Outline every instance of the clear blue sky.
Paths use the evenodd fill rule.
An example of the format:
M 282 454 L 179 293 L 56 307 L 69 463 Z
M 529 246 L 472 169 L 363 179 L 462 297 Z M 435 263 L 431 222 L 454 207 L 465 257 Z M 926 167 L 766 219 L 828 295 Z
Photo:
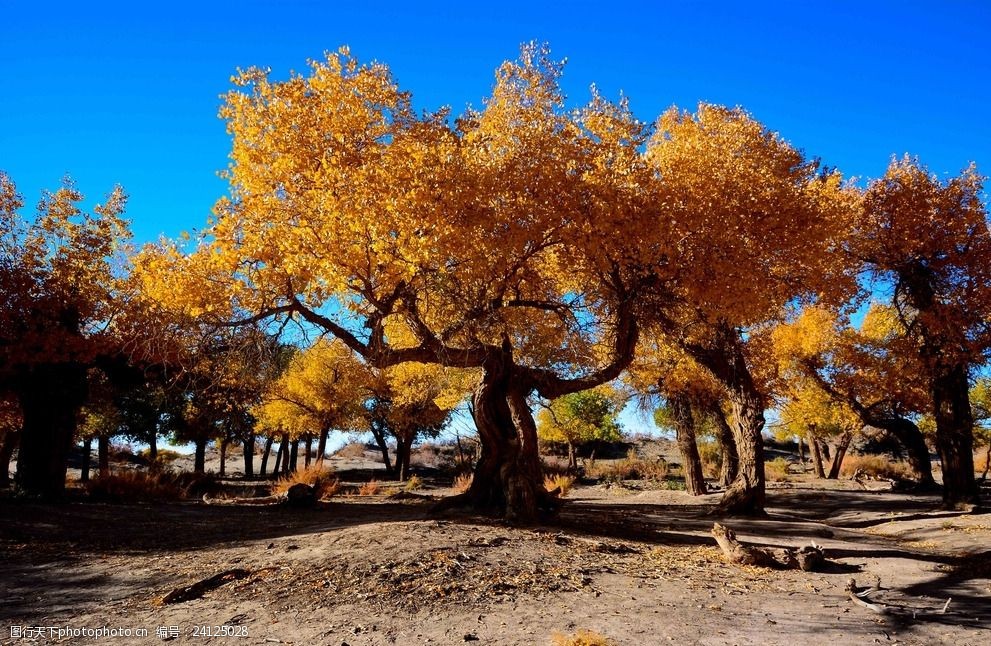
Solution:
M 236 66 L 270 66 L 277 76 L 305 68 L 305 61 L 347 43 L 359 59 L 385 61 L 421 108 L 477 106 L 492 87 L 494 68 L 528 40 L 549 41 L 556 55 L 569 58 L 564 85 L 572 102 L 583 102 L 593 81 L 609 97 L 625 91 L 640 118 L 651 121 L 670 104 L 691 107 L 701 100 L 743 106 L 802 149 L 853 176 L 880 175 L 892 154 L 915 153 L 936 173 L 955 173 L 973 159 L 986 174 L 991 166 L 991 2 L 667 2 L 451 3 L 339 3 L 327 1 L 115 3 L 0 0 L 0 169 L 8 170 L 32 205 L 43 187 L 56 187 L 63 174 L 70 173 L 84 192 L 95 199 L 120 182 L 132 196 L 128 213 L 140 241 L 201 226 L 225 186 L 215 174 L 226 165 L 229 142 L 216 112 Z

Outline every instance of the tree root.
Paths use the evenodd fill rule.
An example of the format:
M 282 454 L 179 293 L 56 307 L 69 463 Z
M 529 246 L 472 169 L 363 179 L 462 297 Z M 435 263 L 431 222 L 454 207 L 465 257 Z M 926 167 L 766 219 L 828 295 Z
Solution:
M 770 548 L 746 546 L 737 540 L 734 530 L 715 522 L 711 531 L 713 536 L 729 562 L 744 565 L 751 565 L 776 569 L 799 569 L 803 571 L 814 571 L 822 567 L 826 561 L 822 548 L 813 542 L 810 546 L 799 548 Z
M 251 574 L 250 570 L 240 569 L 231 569 L 201 580 L 191 585 L 178 588 L 164 596 L 161 600 L 161 604 L 175 604 L 201 598 L 205 593 L 222 586 L 229 582 L 245 578 Z

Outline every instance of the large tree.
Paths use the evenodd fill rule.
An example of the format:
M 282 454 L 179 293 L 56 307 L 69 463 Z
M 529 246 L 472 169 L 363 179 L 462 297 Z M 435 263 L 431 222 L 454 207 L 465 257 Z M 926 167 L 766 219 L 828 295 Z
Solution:
M 979 492 L 974 477 L 973 450 L 973 419 L 968 395 L 972 371 L 986 360 L 991 341 L 991 233 L 982 197 L 983 179 L 973 166 L 944 182 L 930 173 L 916 160 L 907 157 L 893 160 L 883 177 L 872 182 L 866 191 L 856 233 L 851 242 L 851 252 L 880 283 L 891 287 L 893 304 L 907 336 L 914 342 L 921 373 L 926 383 L 936 427 L 936 446 L 943 467 L 943 502 L 948 506 L 978 501 Z
M 361 65 L 344 51 L 312 64 L 310 73 L 275 82 L 259 69 L 239 74 L 221 112 L 233 138 L 230 197 L 222 201 L 200 247 L 187 255 L 168 247 L 143 258 L 149 290 L 207 319 L 252 321 L 290 318 L 333 335 L 378 368 L 410 361 L 483 370 L 473 397 L 473 412 L 483 448 L 470 491 L 457 500 L 526 520 L 557 504 L 544 490 L 529 395 L 553 398 L 614 379 L 632 358 L 637 334 L 632 287 L 615 254 L 594 234 L 598 219 L 618 221 L 632 210 L 630 200 L 616 197 L 638 185 L 643 128 L 624 109 L 597 98 L 580 114 L 565 110 L 557 82 L 562 69 L 542 48 L 528 46 L 518 62 L 505 63 L 497 70 L 495 87 L 483 110 L 467 112 L 452 123 L 447 112 L 417 115 L 384 64 Z M 412 343 L 390 338 L 386 327 L 399 320 L 414 334 Z

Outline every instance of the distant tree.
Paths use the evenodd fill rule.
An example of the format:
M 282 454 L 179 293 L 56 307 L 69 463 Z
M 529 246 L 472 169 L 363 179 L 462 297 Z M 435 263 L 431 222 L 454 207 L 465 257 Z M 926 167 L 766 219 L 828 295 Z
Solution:
M 577 469 L 577 455 L 576 450 L 592 442 L 615 442 L 622 438 L 622 427 L 618 419 L 624 399 L 623 395 L 613 386 L 606 384 L 589 390 L 563 395 L 541 408 L 538 413 L 538 436 L 542 441 L 565 444 L 568 451 L 569 468 L 573 470 Z

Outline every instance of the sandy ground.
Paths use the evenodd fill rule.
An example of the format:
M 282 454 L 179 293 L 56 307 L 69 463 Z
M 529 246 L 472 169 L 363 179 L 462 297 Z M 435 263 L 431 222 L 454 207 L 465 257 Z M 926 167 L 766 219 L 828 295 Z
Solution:
M 121 505 L 80 502 L 52 505 L 0 499 L 0 643 L 197 643 L 370 645 L 375 644 L 550 644 L 554 634 L 593 629 L 620 644 L 991 644 L 991 514 L 937 511 L 937 498 L 863 489 L 853 482 L 785 483 L 769 490 L 769 518 L 756 520 L 723 519 L 745 542 L 794 547 L 815 539 L 834 563 L 827 573 L 782 572 L 725 564 L 709 534 L 717 494 L 695 499 L 682 492 L 597 486 L 573 489 L 559 518 L 543 527 L 513 528 L 482 517 L 431 517 L 429 500 L 389 500 L 383 496 L 336 499 L 313 510 L 199 504 Z M 11 637 L 11 626 L 147 629 L 148 637 Z M 877 600 L 916 608 L 916 614 L 880 615 L 850 603 L 843 589 L 850 576 L 866 587 L 878 577 L 883 588 Z M 188 602 L 162 604 L 164 594 L 233 568 L 243 576 Z M 157 627 L 179 627 L 178 637 L 156 636 Z M 950 597 L 954 598 L 945 615 L 930 615 Z M 246 637 L 202 636 L 227 630 Z

